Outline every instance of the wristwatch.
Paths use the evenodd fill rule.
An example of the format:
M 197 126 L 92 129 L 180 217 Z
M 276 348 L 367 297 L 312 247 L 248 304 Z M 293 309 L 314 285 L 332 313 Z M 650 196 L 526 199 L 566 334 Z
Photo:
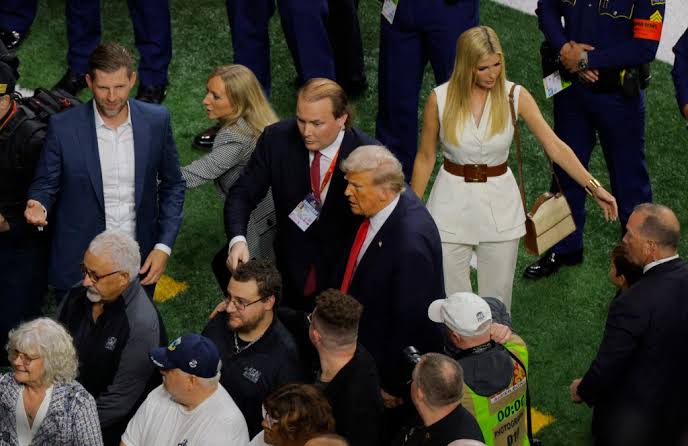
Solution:
M 579 60 L 578 63 L 578 68 L 581 72 L 588 69 L 588 53 L 585 51 L 581 51 L 581 55 Z

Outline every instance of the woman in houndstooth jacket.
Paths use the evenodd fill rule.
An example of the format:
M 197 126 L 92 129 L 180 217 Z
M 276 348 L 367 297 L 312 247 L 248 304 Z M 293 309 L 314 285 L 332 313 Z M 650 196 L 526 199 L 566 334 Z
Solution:
M 22 324 L 10 332 L 7 349 L 13 373 L 0 374 L 0 446 L 30 445 L 36 446 L 103 446 L 95 399 L 75 380 L 78 368 L 77 356 L 71 337 L 63 327 L 51 319 L 41 318 Z
M 207 81 L 206 94 L 203 101 L 208 118 L 218 120 L 222 126 L 215 138 L 211 152 L 181 169 L 188 188 L 193 188 L 214 180 L 223 197 L 238 178 L 253 152 L 258 138 L 265 127 L 277 121 L 277 117 L 266 98 L 254 74 L 243 65 L 224 65 L 214 69 Z M 253 212 L 248 227 L 247 240 L 250 250 L 257 258 L 274 260 L 273 243 L 276 231 L 276 221 L 272 193 L 268 192 L 266 196 Z M 230 275 L 226 263 L 228 248 L 226 244 L 215 256 L 212 262 L 212 267 L 221 289 L 225 294 Z

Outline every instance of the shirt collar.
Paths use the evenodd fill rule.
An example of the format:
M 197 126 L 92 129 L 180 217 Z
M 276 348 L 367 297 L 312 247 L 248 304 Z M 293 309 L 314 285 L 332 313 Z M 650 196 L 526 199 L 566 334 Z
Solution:
M 396 207 L 398 203 L 400 198 L 400 194 L 397 195 L 390 203 L 369 219 L 371 226 L 375 232 L 379 231 Z
M 336 138 L 333 143 L 321 150 L 320 149 L 321 156 L 329 160 L 332 160 L 339 149 L 342 143 L 345 133 L 344 129 L 342 129 Z
M 93 100 L 93 106 L 95 121 L 95 127 L 98 128 L 104 127 L 110 129 L 105 123 L 100 114 L 97 108 L 95 100 Z M 131 115 L 130 113 L 131 109 L 129 101 L 127 101 L 127 118 L 125 122 L 120 126 L 131 125 Z
M 644 266 L 643 270 L 643 274 L 644 274 L 649 270 L 654 267 L 663 263 L 665 263 L 678 258 L 678 254 L 675 254 L 675 255 L 661 259 L 653 261 Z

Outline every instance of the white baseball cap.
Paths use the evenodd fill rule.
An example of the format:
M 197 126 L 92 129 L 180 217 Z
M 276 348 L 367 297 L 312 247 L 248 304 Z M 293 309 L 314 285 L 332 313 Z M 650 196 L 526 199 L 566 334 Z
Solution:
M 444 323 L 449 328 L 462 336 L 472 337 L 481 335 L 487 332 L 492 321 L 492 316 L 490 308 L 486 301 L 478 295 L 467 292 L 457 292 L 444 299 L 435 300 L 428 308 L 428 316 L 431 321 L 438 323 Z

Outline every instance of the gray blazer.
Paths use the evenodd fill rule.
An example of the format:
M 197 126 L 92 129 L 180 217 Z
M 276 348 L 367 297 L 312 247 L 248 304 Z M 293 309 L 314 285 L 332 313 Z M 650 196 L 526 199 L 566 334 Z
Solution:
M 194 188 L 213 180 L 224 197 L 230 188 L 239 177 L 255 149 L 257 137 L 244 119 L 240 118 L 237 122 L 227 127 L 220 129 L 215 138 L 211 152 L 181 168 L 182 176 L 186 182 L 186 188 Z M 246 236 L 249 249 L 252 256 L 257 258 L 274 260 L 273 244 L 276 233 L 276 219 L 271 189 L 251 214 Z
M 32 440 L 31 446 L 102 446 L 103 444 L 95 400 L 77 381 L 66 384 L 55 384 L 53 390 L 52 397 L 45 417 Z M 15 410 L 22 387 L 10 373 L 0 375 L 0 446 L 13 446 L 18 445 Z

